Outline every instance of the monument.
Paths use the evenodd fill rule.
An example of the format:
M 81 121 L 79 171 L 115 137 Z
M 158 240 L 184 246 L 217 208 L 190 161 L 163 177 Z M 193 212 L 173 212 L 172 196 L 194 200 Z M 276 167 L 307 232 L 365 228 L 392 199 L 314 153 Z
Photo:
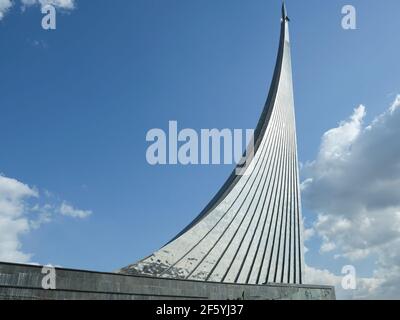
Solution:
M 59 296 L 55 295 L 55 291 L 43 291 L 40 287 L 41 276 L 39 267 L 5 264 L 0 264 L 0 297 L 18 298 L 115 299 L 158 299 L 162 298 L 193 299 L 335 299 L 333 287 L 304 285 L 304 267 L 301 204 L 300 198 L 296 135 L 288 16 L 283 3 L 278 54 L 272 81 L 267 100 L 255 131 L 253 156 L 243 175 L 238 175 L 236 168 L 222 187 L 206 207 L 191 223 L 166 245 L 146 258 L 123 268 L 116 273 L 98 273 L 74 270 L 57 269 Z
M 274 283 L 284 283 L 301 284 L 303 280 L 303 257 L 302 224 L 299 185 L 292 76 L 289 31 L 289 19 L 284 4 L 282 10 L 280 42 L 277 61 L 271 86 L 265 106 L 255 131 L 254 142 L 254 156 L 244 175 L 237 175 L 236 169 L 217 194 L 195 220 L 165 246 L 145 259 L 122 269 L 120 273 L 133 274 L 142 274 L 151 276 L 231 283 L 257 284 Z

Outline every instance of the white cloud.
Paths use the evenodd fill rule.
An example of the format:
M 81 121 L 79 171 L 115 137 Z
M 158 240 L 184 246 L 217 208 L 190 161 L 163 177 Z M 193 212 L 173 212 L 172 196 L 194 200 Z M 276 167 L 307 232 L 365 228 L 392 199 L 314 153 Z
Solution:
M 326 241 L 321 245 L 320 252 L 324 253 L 333 251 L 336 247 L 335 243 L 327 241 Z
M 40 228 L 43 224 L 51 222 L 55 217 L 59 213 L 75 218 L 85 218 L 93 212 L 75 209 L 64 202 L 60 204 L 54 203 L 39 204 L 42 198 L 46 201 L 50 201 L 48 192 L 44 192 L 44 197 L 41 196 L 37 190 L 15 179 L 6 177 L 0 174 L 0 261 L 27 263 L 31 262 L 32 254 L 23 251 L 21 237 L 36 229 Z
M 42 8 L 47 5 L 53 5 L 56 9 L 60 9 L 64 11 L 70 11 L 76 8 L 76 0 L 20 0 L 20 4 L 23 12 L 27 7 L 31 7 L 39 4 Z M 16 0 L 0 0 L 0 20 L 2 20 L 6 14 L 16 2 Z
M 54 210 L 54 208 L 52 205 L 48 204 L 41 206 L 39 204 L 35 204 L 30 210 L 32 212 L 37 213 L 37 217 L 36 220 L 32 220 L 30 221 L 30 225 L 33 229 L 37 229 L 41 227 L 43 224 L 51 222 Z
M 314 237 L 315 233 L 315 229 L 313 228 L 307 228 L 309 229 L 304 229 L 304 233 L 303 238 L 304 236 L 304 241 L 308 241 L 309 240 L 313 237 Z
M 369 257 L 376 258 L 376 269 L 373 277 L 379 280 L 380 286 L 374 290 L 375 294 L 379 293 L 383 296 L 400 298 L 400 248 L 400 97 L 399 95 L 388 110 L 377 117 L 367 127 L 363 123 L 366 114 L 364 106 L 358 107 L 350 118 L 324 134 L 318 155 L 315 161 L 307 163 L 302 170 L 306 179 L 302 184 L 302 192 L 304 204 L 318 214 L 313 228 L 322 239 L 321 252 L 332 252 L 351 261 L 357 261 Z
M 71 10 L 75 8 L 75 0 L 21 0 L 21 1 L 24 6 L 30 6 L 38 4 L 40 4 L 42 7 L 46 5 L 51 5 L 57 8 L 65 9 L 67 10 Z
M 343 277 L 345 275 L 336 275 L 329 271 L 325 269 L 319 269 L 311 267 L 306 265 L 305 272 L 305 282 L 308 284 L 323 285 L 334 286 L 335 288 L 336 298 L 340 300 L 359 299 L 372 299 L 379 298 L 379 294 L 376 289 L 381 285 L 381 281 L 373 278 L 368 278 L 356 277 L 356 289 L 344 289 L 342 285 Z
M 26 207 L 25 200 L 34 197 L 38 197 L 37 191 L 22 183 L 14 179 L 11 179 L 0 175 L 0 261 L 28 262 L 31 256 L 30 254 L 23 253 L 21 250 L 20 236 L 28 232 L 30 228 L 28 219 L 25 215 Z
M 65 202 L 63 202 L 60 207 L 60 212 L 62 215 L 69 216 L 75 218 L 80 218 L 82 219 L 87 217 L 91 215 L 92 213 L 92 211 L 88 210 L 82 210 L 73 208 L 72 206 Z
M 0 0 L 0 20 L 2 20 L 7 11 L 11 8 L 13 4 L 11 0 Z

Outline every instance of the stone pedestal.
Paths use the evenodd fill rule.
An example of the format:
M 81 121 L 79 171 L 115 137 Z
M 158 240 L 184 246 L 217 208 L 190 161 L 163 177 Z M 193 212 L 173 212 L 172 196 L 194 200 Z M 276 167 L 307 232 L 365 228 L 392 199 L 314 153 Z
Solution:
M 42 281 L 45 276 L 42 272 L 41 266 L 0 263 L 0 299 L 59 300 L 77 300 L 81 299 L 100 300 L 161 300 L 166 299 L 171 300 L 209 300 L 236 300 L 240 299 L 249 300 L 331 300 L 335 299 L 334 287 L 324 286 L 298 285 L 281 285 L 277 284 L 259 285 L 226 284 L 209 282 L 181 280 L 126 275 L 59 268 L 55 269 L 55 279 L 56 289 L 52 290 L 43 289 Z

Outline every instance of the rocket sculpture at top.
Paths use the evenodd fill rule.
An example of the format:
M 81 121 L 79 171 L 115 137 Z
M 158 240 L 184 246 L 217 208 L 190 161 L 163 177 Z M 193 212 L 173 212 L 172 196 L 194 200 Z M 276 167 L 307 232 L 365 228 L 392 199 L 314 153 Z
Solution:
M 302 222 L 298 167 L 291 59 L 289 32 L 289 20 L 283 3 L 278 55 L 271 85 L 266 103 L 255 131 L 254 140 L 254 156 L 246 174 L 237 176 L 235 170 L 215 196 L 200 214 L 188 226 L 166 245 L 146 258 L 124 268 L 118 272 L 129 274 L 228 283 L 258 284 L 273 283 L 301 284 L 303 280 L 304 262 L 303 255 Z

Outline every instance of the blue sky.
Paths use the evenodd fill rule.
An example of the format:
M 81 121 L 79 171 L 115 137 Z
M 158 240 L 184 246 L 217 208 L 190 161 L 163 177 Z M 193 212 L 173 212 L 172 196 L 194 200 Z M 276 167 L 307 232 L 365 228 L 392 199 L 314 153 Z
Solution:
M 21 2 L 17 0 L 0 21 L 0 71 L 1 79 L 0 102 L 0 174 L 35 189 L 39 195 L 28 199 L 33 204 L 58 206 L 64 203 L 89 215 L 84 218 L 53 214 L 49 222 L 20 234 L 21 251 L 34 254 L 29 261 L 61 265 L 66 267 L 108 271 L 117 269 L 147 255 L 165 243 L 198 214 L 223 183 L 232 169 L 230 165 L 210 166 L 150 166 L 146 161 L 146 132 L 153 128 L 167 128 L 169 120 L 177 120 L 180 128 L 251 128 L 255 126 L 265 101 L 275 62 L 279 35 L 280 1 L 206 0 L 153 0 L 83 1 L 75 0 L 73 9 L 58 10 L 56 31 L 42 30 L 40 6 L 33 5 L 21 10 Z M 362 103 L 368 110 L 363 122 L 369 123 L 388 108 L 400 92 L 399 44 L 398 39 L 400 4 L 397 0 L 351 0 L 357 11 L 357 30 L 343 30 L 341 8 L 350 1 L 287 0 L 290 18 L 299 156 L 302 163 L 316 159 L 323 134 L 353 113 L 353 109 Z M 338 274 L 347 261 L 319 251 L 322 239 L 316 236 L 307 243 L 306 263 L 311 266 Z M 371 255 L 360 262 L 353 262 L 361 277 L 372 277 L 376 256 Z M 305 207 L 306 227 L 311 227 L 317 215 Z M 34 212 L 29 212 L 29 219 L 35 219 Z

